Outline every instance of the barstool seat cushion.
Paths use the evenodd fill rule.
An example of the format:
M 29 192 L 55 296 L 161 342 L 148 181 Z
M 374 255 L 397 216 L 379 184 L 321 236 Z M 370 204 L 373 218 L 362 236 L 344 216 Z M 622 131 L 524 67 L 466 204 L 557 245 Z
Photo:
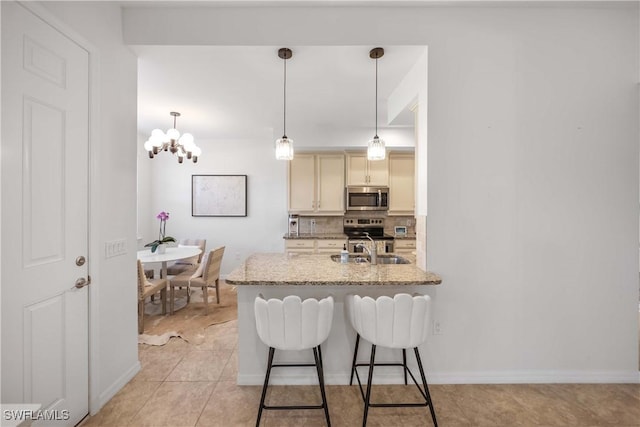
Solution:
M 349 318 L 354 328 L 360 336 L 375 345 L 391 348 L 412 348 L 420 346 L 427 340 L 429 328 L 429 313 L 431 300 L 428 295 L 413 296 L 405 293 L 400 293 L 393 297 L 383 296 L 374 299 L 368 296 L 348 295 L 346 304 L 349 311 Z
M 333 316 L 334 300 L 331 296 L 319 300 L 312 298 L 303 300 L 297 296 L 288 296 L 283 299 L 272 299 L 266 300 L 260 295 L 255 300 L 254 306 L 256 318 L 256 324 L 258 335 L 267 346 L 280 350 L 299 350 L 310 349 L 318 346 L 327 339 L 331 329 Z

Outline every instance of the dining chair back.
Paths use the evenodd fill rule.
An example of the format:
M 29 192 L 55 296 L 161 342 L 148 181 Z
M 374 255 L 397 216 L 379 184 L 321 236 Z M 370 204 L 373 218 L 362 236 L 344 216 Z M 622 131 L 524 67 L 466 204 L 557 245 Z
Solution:
M 206 239 L 181 239 L 178 243 L 179 246 L 198 246 L 201 250 L 200 254 L 192 257 L 179 260 L 167 267 L 167 275 L 178 275 L 192 269 L 200 264 L 205 253 L 206 243 Z
M 146 298 L 159 292 L 161 297 L 162 309 L 162 313 L 166 315 L 167 287 L 167 279 L 147 279 L 143 266 L 140 260 L 137 260 L 137 272 L 138 294 L 138 328 L 139 334 L 142 334 L 144 330 L 144 307 Z
M 188 270 L 174 277 L 170 281 L 170 313 L 172 314 L 174 310 L 175 298 L 175 287 L 185 287 L 189 288 L 198 287 L 202 289 L 205 310 L 208 314 L 208 288 L 215 288 L 216 292 L 216 302 L 220 304 L 219 279 L 222 261 L 225 249 L 225 245 L 210 251 L 203 259 L 199 267 L 195 270 Z M 190 291 L 188 291 L 187 302 L 190 302 Z

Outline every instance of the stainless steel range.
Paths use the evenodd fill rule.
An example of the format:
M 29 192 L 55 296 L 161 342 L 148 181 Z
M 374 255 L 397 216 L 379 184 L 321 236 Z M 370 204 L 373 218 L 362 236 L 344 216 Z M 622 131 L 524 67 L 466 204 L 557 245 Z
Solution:
M 348 236 L 348 250 L 352 253 L 359 253 L 364 252 L 363 247 L 357 247 L 357 244 L 364 242 L 369 244 L 369 240 L 366 236 L 367 233 L 376 243 L 378 253 L 384 253 L 393 252 L 394 248 L 394 236 L 384 233 L 384 219 L 380 218 L 344 218 L 343 223 L 343 232 Z

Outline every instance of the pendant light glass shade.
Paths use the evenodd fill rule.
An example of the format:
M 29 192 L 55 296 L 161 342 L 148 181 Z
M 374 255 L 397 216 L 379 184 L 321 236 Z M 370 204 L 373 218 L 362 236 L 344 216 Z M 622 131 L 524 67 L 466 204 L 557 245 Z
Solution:
M 289 139 L 286 135 L 286 61 L 292 57 L 292 51 L 287 48 L 282 48 L 278 50 L 278 56 L 283 59 L 284 69 L 283 114 L 283 136 L 275 141 L 275 155 L 277 160 L 292 160 L 294 156 L 293 140 Z
M 376 135 L 372 140 L 370 140 L 368 144 L 367 155 L 368 160 L 384 160 L 386 155 L 385 142 Z
M 371 50 L 369 54 L 370 58 L 375 59 L 375 111 L 375 136 L 368 142 L 367 155 L 367 160 L 384 160 L 386 155 L 385 143 L 384 140 L 380 139 L 377 134 L 378 126 L 378 109 L 377 105 L 378 101 L 378 59 L 384 55 L 384 48 L 378 47 Z
M 275 151 L 276 159 L 281 160 L 292 160 L 294 156 L 293 140 L 290 139 L 285 136 L 281 138 L 276 140 L 275 147 Z

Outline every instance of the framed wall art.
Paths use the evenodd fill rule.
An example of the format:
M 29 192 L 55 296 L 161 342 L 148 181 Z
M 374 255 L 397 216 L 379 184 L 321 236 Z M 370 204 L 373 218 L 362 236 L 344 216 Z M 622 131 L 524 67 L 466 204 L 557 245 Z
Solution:
M 192 216 L 247 217 L 247 175 L 192 175 Z

